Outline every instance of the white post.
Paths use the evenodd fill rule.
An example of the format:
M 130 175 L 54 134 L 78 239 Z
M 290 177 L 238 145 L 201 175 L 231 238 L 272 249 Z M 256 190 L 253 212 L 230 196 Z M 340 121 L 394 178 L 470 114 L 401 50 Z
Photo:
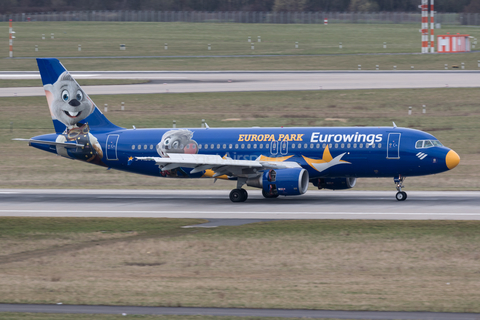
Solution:
M 251 36 L 248 36 L 248 42 L 251 42 Z
M 108 104 L 105 104 L 104 107 L 104 112 L 107 112 L 108 110 Z
M 38 45 L 35 45 L 35 52 L 38 52 Z
M 252 41 L 251 46 L 251 50 L 254 50 L 254 43 Z
M 396 70 L 396 66 L 393 66 L 393 69 Z
M 54 39 L 54 33 L 51 33 L 51 39 Z
M 168 45 L 166 42 L 164 45 L 164 50 L 167 50 L 168 49 Z
M 465 64 L 463 61 L 461 64 L 461 69 L 465 69 Z
M 446 71 L 448 68 L 448 64 L 445 64 L 444 67 Z
M 202 119 L 202 122 L 201 127 L 204 128 L 205 128 L 205 119 Z
M 260 44 L 261 40 L 261 36 L 258 36 L 258 40 L 257 40 Z
M 412 70 L 414 70 L 414 66 L 412 64 L 411 69 Z
M 339 42 L 339 49 L 342 49 L 343 45 L 342 46 L 342 42 Z
M 121 110 L 124 111 L 125 109 L 125 103 L 123 102 L 121 102 Z
M 298 48 L 298 42 L 295 42 L 295 48 Z
M 412 115 L 412 106 L 409 106 L 408 115 Z
M 386 42 L 383 42 L 383 48 L 386 49 L 387 47 L 387 46 Z
M 45 40 L 45 34 L 42 34 L 42 40 Z
M 425 114 L 426 114 L 426 105 L 423 105 L 422 108 L 422 113 Z
M 358 68 L 358 70 L 361 70 L 361 65 L 359 63 Z
M 376 65 L 376 70 L 379 70 L 379 65 Z
M 81 51 L 81 45 L 79 43 L 78 47 L 78 51 Z
M 173 128 L 176 128 L 176 120 L 173 120 Z

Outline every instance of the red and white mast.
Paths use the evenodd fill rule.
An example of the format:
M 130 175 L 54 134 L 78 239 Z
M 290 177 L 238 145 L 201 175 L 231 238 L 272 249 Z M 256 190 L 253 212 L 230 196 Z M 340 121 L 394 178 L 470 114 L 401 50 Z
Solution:
M 428 0 L 422 0 L 421 9 L 421 24 L 422 44 L 422 49 L 421 53 L 428 53 Z
M 435 52 L 434 37 L 434 0 L 430 0 L 430 53 L 434 53 Z
M 13 38 L 16 38 L 13 35 L 14 32 L 12 26 L 12 19 L 10 19 L 9 22 L 9 57 L 12 58 L 13 56 Z

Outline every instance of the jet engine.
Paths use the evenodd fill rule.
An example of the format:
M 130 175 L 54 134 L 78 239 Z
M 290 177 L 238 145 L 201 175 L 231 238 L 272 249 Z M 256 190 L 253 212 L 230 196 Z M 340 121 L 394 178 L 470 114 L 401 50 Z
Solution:
M 305 193 L 308 189 L 309 175 L 307 170 L 300 168 L 290 168 L 286 169 L 278 169 L 276 170 L 272 169 L 264 171 L 263 175 L 258 178 L 247 180 L 247 186 L 262 188 L 262 193 L 266 198 L 275 197 L 279 195 L 300 195 Z
M 354 187 L 356 183 L 356 178 L 352 177 L 347 177 L 349 178 L 321 178 L 313 180 L 312 182 L 314 186 L 318 187 L 318 189 L 327 189 L 336 190 L 349 189 Z

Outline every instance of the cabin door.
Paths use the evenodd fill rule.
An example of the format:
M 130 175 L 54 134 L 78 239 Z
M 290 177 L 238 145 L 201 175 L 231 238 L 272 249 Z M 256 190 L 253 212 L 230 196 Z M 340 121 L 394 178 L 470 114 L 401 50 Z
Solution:
M 108 135 L 106 143 L 106 156 L 107 160 L 118 160 L 117 151 L 117 147 L 119 136 L 118 134 L 111 134 L 113 135 Z
M 277 155 L 278 153 L 279 144 L 278 141 L 273 141 L 272 140 L 270 149 L 271 155 Z
M 399 159 L 400 157 L 400 147 L 401 133 L 389 133 L 388 137 L 387 148 L 387 159 Z

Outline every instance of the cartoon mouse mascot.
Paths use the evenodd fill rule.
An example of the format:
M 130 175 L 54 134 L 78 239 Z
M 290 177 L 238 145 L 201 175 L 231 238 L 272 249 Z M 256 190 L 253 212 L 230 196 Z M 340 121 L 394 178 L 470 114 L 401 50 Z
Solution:
M 193 135 L 193 132 L 183 129 L 179 129 L 177 130 L 171 130 L 166 132 L 162 137 L 161 141 L 157 144 L 156 148 L 157 152 L 161 157 L 168 158 L 169 153 L 198 154 L 198 145 L 196 141 L 192 139 Z M 180 168 L 176 169 L 163 171 L 160 173 L 164 176 L 171 177 L 188 177 L 187 173 Z
M 90 133 L 88 123 L 81 123 L 81 121 L 88 117 L 94 110 L 94 104 L 82 90 L 75 80 L 65 71 L 60 75 L 55 83 L 51 84 L 46 84 L 44 87 L 51 113 L 53 118 L 63 123 L 66 127 L 65 131 L 57 137 L 56 142 L 61 142 L 74 141 L 85 146 L 81 148 L 66 148 L 61 146 L 57 146 L 57 153 L 68 158 L 73 158 L 101 165 L 104 165 L 102 161 L 103 153 L 102 149 L 97 139 Z

